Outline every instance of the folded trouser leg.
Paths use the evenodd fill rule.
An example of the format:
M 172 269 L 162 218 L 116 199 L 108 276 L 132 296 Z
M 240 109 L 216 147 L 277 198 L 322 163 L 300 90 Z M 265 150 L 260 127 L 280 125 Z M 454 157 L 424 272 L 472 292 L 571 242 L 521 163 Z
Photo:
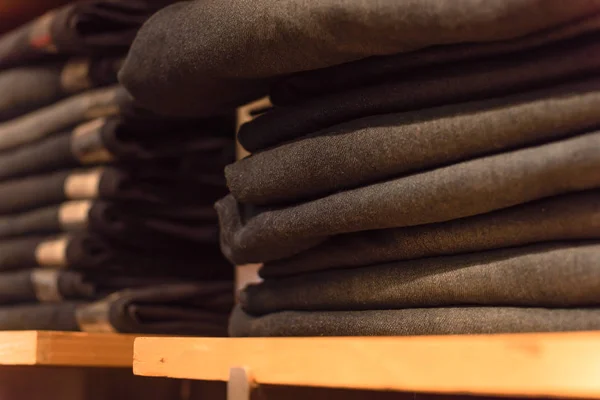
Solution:
M 100 117 L 118 115 L 124 110 L 130 108 L 132 100 L 129 94 L 121 86 L 112 86 L 107 88 L 99 89 L 73 96 L 51 105 L 6 122 L 0 124 L 0 150 L 6 150 L 30 143 L 55 133 L 62 131 L 85 121 Z
M 91 1 L 71 4 L 55 9 L 16 29 L 0 37 L 0 68 L 4 68 L 50 60 L 60 56 L 80 55 L 95 56 L 109 55 L 126 52 L 140 27 L 149 16 L 169 2 L 165 1 L 121 2 Z
M 410 227 L 365 231 L 333 236 L 320 245 L 290 257 L 266 263 L 259 273 L 265 278 L 298 274 L 312 271 L 363 266 L 386 262 L 473 252 L 524 245 L 533 243 L 587 239 L 600 239 L 600 191 L 593 190 L 549 198 L 488 213 L 440 223 Z
M 598 150 L 600 146 L 600 133 L 592 132 L 564 140 L 476 159 L 416 174 L 337 193 L 288 207 L 270 208 L 243 220 L 237 203 L 231 195 L 215 204 L 220 217 L 222 251 L 233 263 L 265 262 L 291 256 L 325 241 L 329 237 L 340 234 L 360 231 L 421 225 L 452 220 L 485 213 L 544 198 L 598 187 L 600 182 Z
M 121 62 L 120 58 L 111 56 L 97 59 L 83 58 L 72 59 L 67 62 L 60 62 L 38 65 L 23 66 L 0 72 L 0 86 L 3 90 L 0 94 L 0 122 L 15 118 L 34 110 L 47 106 L 68 96 L 94 88 L 117 83 L 116 76 Z
M 6 272 L 0 273 L 0 303 L 5 304 L 27 303 L 38 302 L 48 302 L 52 303 L 64 301 L 69 299 L 73 300 L 92 299 L 96 292 L 95 287 L 88 282 L 85 282 L 82 274 L 74 271 L 68 271 L 52 269 L 33 269 L 24 271 Z
M 229 292 L 231 304 L 233 303 L 233 282 L 217 282 L 215 283 L 192 283 L 164 285 L 141 289 L 133 289 L 116 292 L 99 301 L 91 303 L 79 302 L 65 302 L 52 304 L 22 305 L 0 307 L 0 330 L 49 330 L 103 332 L 183 334 L 211 336 L 226 336 L 228 312 L 210 309 L 210 298 L 225 292 Z M 204 301 L 208 302 L 203 306 Z
M 225 172 L 229 189 L 238 202 L 264 205 L 292 203 L 379 181 L 487 155 L 520 148 L 559 139 L 600 126 L 597 110 L 600 105 L 600 79 L 592 78 L 550 88 L 505 97 L 403 113 L 378 115 L 350 121 L 255 154 L 226 167 Z
M 518 57 L 524 52 L 546 45 L 554 45 L 558 42 L 600 31 L 600 13 L 554 28 L 509 40 L 486 43 L 469 43 L 432 47 L 413 52 L 368 58 L 321 69 L 300 72 L 279 80 L 271 86 L 270 95 L 271 101 L 277 105 L 285 105 L 296 104 L 311 98 L 342 91 L 404 76 L 412 76 L 423 68 L 433 66 L 439 67 L 450 63 L 490 57 Z
M 536 245 L 442 257 L 436 257 L 371 265 L 365 267 L 308 273 L 285 278 L 267 279 L 260 283 L 248 286 L 240 295 L 240 304 L 245 311 L 255 316 L 283 310 L 326 311 L 342 311 L 456 306 L 508 306 L 560 308 L 593 306 L 600 303 L 600 241 L 591 242 Z
M 294 72 L 313 70 L 373 56 L 408 52 L 433 46 L 457 43 L 491 42 L 523 36 L 594 14 L 598 11 L 598 4 L 583 0 L 569 2 L 524 0 L 516 2 L 467 0 L 448 2 L 434 0 L 414 2 L 353 2 L 333 0 L 304 0 L 301 4 L 296 2 L 232 0 L 224 3 L 180 2 L 158 12 L 139 30 L 120 75 L 120 80 L 143 106 L 165 114 L 178 115 L 210 115 L 219 110 L 238 105 L 266 94 L 269 82 Z M 236 54 L 245 63 L 231 63 L 231 54 Z M 187 46 L 181 46 L 182 39 Z
M 259 317 L 253 317 L 244 313 L 238 305 L 234 310 L 230 321 L 229 330 L 231 336 L 397 336 L 453 334 L 478 334 L 596 330 L 600 329 L 600 308 L 565 309 L 494 307 L 456 307 L 389 310 L 347 311 L 320 311 L 316 312 L 298 311 L 284 311 Z
M 578 38 L 572 43 L 563 43 L 512 57 L 479 61 L 433 68 L 410 76 L 409 80 L 403 79 L 382 82 L 319 97 L 294 106 L 277 108 L 265 113 L 241 126 L 238 137 L 243 147 L 252 152 L 283 143 L 350 120 L 375 115 L 415 110 L 469 101 L 482 100 L 545 87 L 595 73 L 600 65 L 600 33 L 593 37 Z

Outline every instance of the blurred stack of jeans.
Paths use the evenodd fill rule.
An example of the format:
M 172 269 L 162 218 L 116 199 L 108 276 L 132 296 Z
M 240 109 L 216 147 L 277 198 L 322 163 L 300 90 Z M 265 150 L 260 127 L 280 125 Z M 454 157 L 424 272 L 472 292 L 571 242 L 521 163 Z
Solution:
M 226 335 L 227 319 L 233 303 L 233 269 L 219 252 L 217 218 L 212 204 L 226 193 L 222 168 L 234 159 L 233 115 L 215 115 L 204 118 L 161 118 L 139 107 L 123 87 L 117 84 L 117 73 L 135 34 L 145 20 L 168 2 L 152 0 L 93 0 L 74 3 L 49 13 L 0 37 L 0 299 L 0 329 L 43 329 L 215 335 Z

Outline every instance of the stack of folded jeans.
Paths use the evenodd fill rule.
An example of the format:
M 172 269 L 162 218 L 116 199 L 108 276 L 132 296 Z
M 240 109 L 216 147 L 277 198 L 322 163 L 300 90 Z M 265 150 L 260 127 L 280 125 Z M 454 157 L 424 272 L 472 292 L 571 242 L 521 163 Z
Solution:
M 94 0 L 70 4 L 0 37 L 0 329 L 38 329 L 210 335 L 226 336 L 228 315 L 233 305 L 233 270 L 220 252 L 217 217 L 212 204 L 227 192 L 221 170 L 234 159 L 233 117 L 225 114 L 202 118 L 162 118 L 138 106 L 124 88 L 117 84 L 117 72 L 140 25 L 161 6 L 158 0 Z
M 229 326 L 233 336 L 396 335 L 554 331 L 600 329 L 600 75 L 600 15 L 593 14 L 561 24 L 551 23 L 546 30 L 484 44 L 465 44 L 461 40 L 419 50 L 366 59 L 277 79 L 270 92 L 274 107 L 240 128 L 239 142 L 254 154 L 225 168 L 230 194 L 217 203 L 221 226 L 221 249 L 235 263 L 265 263 L 260 273 L 264 281 L 243 290 Z M 470 9 L 462 7 L 460 15 L 467 19 Z M 529 14 L 549 17 L 550 1 L 544 13 Z M 393 25 L 382 15 L 381 27 Z M 411 22 L 395 26 L 400 33 Z M 497 26 L 514 26 L 500 19 Z M 423 37 L 413 37 L 417 47 Z

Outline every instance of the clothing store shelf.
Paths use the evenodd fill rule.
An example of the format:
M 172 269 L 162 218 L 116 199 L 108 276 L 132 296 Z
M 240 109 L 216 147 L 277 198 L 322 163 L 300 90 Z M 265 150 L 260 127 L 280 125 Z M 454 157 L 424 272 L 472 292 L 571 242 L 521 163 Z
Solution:
M 514 396 L 519 397 L 540 396 L 583 398 L 600 398 L 600 332 L 580 332 L 574 333 L 521 334 L 406 337 L 285 338 L 137 338 L 135 342 L 133 368 L 136 375 L 218 381 L 228 381 L 231 371 L 243 368 L 256 384 L 399 391 L 431 393 Z
M 133 345 L 135 336 L 115 334 L 70 332 L 30 331 L 1 331 L 0 336 L 0 365 L 27 365 L 93 367 L 120 367 L 131 368 L 132 362 Z

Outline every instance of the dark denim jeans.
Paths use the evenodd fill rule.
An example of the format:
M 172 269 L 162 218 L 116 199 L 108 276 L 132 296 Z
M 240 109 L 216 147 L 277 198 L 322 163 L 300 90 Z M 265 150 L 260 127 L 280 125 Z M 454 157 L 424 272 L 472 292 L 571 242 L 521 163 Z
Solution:
M 96 302 L 63 302 L 54 304 L 22 305 L 0 307 L 0 330 L 49 330 L 136 333 L 196 335 L 201 336 L 226 336 L 228 315 L 233 303 L 232 282 L 209 282 L 207 283 L 193 283 L 158 285 L 146 288 L 130 289 L 114 293 Z
M 68 62 L 58 62 L 41 65 L 32 65 L 6 70 L 0 72 L 0 86 L 2 90 L 0 94 L 0 121 L 6 121 L 51 104 L 64 98 L 96 87 L 100 87 L 117 83 L 117 74 L 121 61 L 119 57 L 107 57 L 98 59 L 90 59 L 86 58 L 74 59 Z

